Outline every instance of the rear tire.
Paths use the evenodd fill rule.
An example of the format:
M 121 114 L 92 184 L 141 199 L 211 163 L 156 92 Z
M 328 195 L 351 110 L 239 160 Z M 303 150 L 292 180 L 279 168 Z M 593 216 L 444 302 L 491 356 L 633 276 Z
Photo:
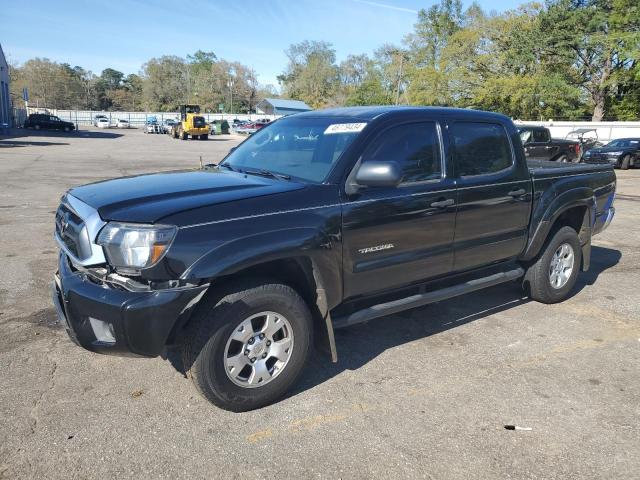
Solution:
M 40 130 L 41 128 L 42 127 L 38 124 L 37 123 L 34 127 L 35 130 Z
M 196 387 L 206 399 L 223 409 L 238 412 L 252 410 L 272 403 L 282 398 L 300 376 L 309 355 L 312 342 L 312 317 L 304 300 L 289 286 L 268 280 L 249 279 L 233 283 L 217 294 L 210 292 L 202 303 L 185 331 L 182 342 L 182 352 L 184 367 Z M 283 343 L 288 338 L 291 343 Z M 265 331 L 262 339 L 258 338 Z
M 569 161 L 567 155 L 561 155 L 561 156 L 557 158 L 557 162 L 564 163 L 568 163 Z
M 200 136 L 200 140 L 208 140 L 208 135 L 206 134 L 204 134 Z
M 560 228 L 548 241 L 542 253 L 535 263 L 529 266 L 524 277 L 524 286 L 531 298 L 539 302 L 548 304 L 560 302 L 566 299 L 576 282 L 582 259 L 582 250 L 577 232 L 571 227 L 566 226 Z
M 623 170 L 628 170 L 630 165 L 631 160 L 631 156 L 629 155 L 625 155 L 622 159 L 620 163 L 620 168 Z

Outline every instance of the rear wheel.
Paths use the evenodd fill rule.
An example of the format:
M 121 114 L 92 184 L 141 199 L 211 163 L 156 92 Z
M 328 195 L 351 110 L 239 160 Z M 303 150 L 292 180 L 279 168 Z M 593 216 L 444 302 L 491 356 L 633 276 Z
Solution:
M 200 136 L 200 140 L 208 140 L 208 135 L 206 134 L 204 134 Z
M 558 157 L 557 161 L 561 163 L 568 163 L 569 161 L 567 155 L 560 155 L 562 156 Z
M 38 124 L 37 123 L 34 127 L 35 130 L 40 130 L 41 128 L 42 127 Z
M 299 377 L 307 360 L 312 343 L 312 321 L 310 312 L 304 301 L 291 287 L 272 281 L 247 280 L 229 286 L 227 291 L 216 296 L 212 294 L 203 303 L 188 328 L 183 341 L 183 357 L 184 365 L 198 390 L 210 401 L 221 408 L 233 411 L 246 411 L 262 407 L 280 399 Z
M 631 160 L 631 156 L 629 155 L 625 155 L 622 159 L 620 163 L 620 167 L 622 170 L 626 170 L 629 169 L 630 164 Z
M 559 229 L 547 243 L 542 255 L 528 268 L 524 278 L 525 285 L 531 298 L 542 303 L 556 303 L 565 299 L 575 284 L 581 264 L 582 252 L 577 232 L 572 228 L 566 226 Z

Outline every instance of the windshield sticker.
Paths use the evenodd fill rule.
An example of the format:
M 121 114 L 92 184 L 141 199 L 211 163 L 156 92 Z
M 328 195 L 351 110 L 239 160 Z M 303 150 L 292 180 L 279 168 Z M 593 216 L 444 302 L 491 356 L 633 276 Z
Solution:
M 333 124 L 328 126 L 324 132 L 325 135 L 329 134 L 352 133 L 356 133 L 362 131 L 367 124 L 365 123 L 344 123 L 342 124 Z

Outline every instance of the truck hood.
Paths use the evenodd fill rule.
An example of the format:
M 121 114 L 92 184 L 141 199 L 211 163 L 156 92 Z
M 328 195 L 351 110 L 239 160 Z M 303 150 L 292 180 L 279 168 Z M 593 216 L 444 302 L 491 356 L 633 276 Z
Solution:
M 89 184 L 71 189 L 69 193 L 97 210 L 103 220 L 142 223 L 157 223 L 163 218 L 183 211 L 232 202 L 236 200 L 275 194 L 301 189 L 304 185 L 296 182 L 249 175 L 213 168 L 211 169 L 167 172 L 127 177 Z

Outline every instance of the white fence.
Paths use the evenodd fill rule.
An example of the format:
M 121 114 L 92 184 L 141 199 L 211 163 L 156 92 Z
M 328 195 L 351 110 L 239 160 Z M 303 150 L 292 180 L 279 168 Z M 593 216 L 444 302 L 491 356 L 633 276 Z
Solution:
M 141 126 L 145 124 L 148 118 L 155 117 L 160 123 L 166 119 L 172 119 L 174 120 L 179 118 L 179 112 L 120 112 L 98 111 L 67 110 L 55 109 L 39 109 L 29 107 L 29 113 L 47 113 L 58 116 L 62 120 L 73 122 L 77 125 L 86 126 L 93 125 L 96 115 L 105 115 L 114 124 L 120 119 L 126 120 L 133 126 Z M 208 123 L 214 120 L 225 119 L 230 123 L 235 119 L 251 121 L 266 118 L 273 120 L 280 117 L 276 115 L 254 114 L 225 114 L 201 113 Z
M 596 129 L 599 141 L 606 142 L 617 138 L 634 137 L 640 138 L 640 122 L 617 122 L 559 121 L 536 122 L 532 121 L 527 121 L 519 122 L 518 120 L 517 124 L 532 125 L 542 125 L 548 128 L 553 138 L 565 138 L 569 132 L 581 128 L 592 128 Z

